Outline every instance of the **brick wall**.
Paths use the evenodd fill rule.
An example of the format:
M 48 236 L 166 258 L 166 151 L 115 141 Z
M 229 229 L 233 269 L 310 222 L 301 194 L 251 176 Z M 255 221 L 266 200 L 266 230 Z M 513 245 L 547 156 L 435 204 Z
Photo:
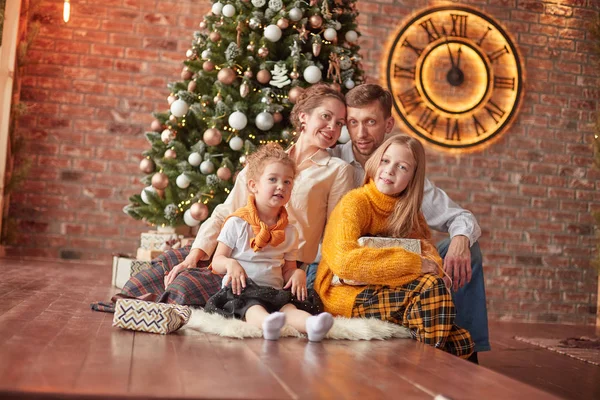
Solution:
M 494 319 L 581 323 L 593 323 L 596 309 L 597 272 L 590 262 L 594 252 L 594 228 L 590 211 L 599 208 L 599 173 L 591 168 L 592 156 L 591 146 L 600 93 L 600 73 L 586 26 L 599 14 L 599 0 L 575 0 L 555 2 L 505 0 L 465 1 L 498 19 L 513 36 L 524 58 L 526 75 L 525 96 L 519 116 L 506 135 L 484 151 L 454 156 L 428 148 L 428 176 L 462 205 L 474 211 L 483 229 L 482 243 L 490 317 Z M 10 213 L 18 219 L 21 232 L 20 243 L 8 249 L 10 254 L 106 261 L 112 251 L 132 252 L 144 226 L 121 213 L 129 195 L 140 191 L 138 160 L 147 144 L 142 134 L 151 120 L 150 112 L 166 109 L 167 82 L 178 78 L 183 58 L 201 15 L 209 9 L 208 3 L 190 0 L 170 1 L 116 0 L 73 2 L 72 20 L 66 26 L 60 21 L 62 0 L 43 0 L 41 12 L 43 27 L 30 54 L 23 83 L 22 97 L 34 110 L 21 125 L 21 133 L 31 140 L 29 152 L 35 167 L 23 188 L 12 198 Z M 370 81 L 378 82 L 383 49 L 381 38 L 392 35 L 402 19 L 418 9 L 441 2 L 383 0 L 359 2 L 364 64 Z

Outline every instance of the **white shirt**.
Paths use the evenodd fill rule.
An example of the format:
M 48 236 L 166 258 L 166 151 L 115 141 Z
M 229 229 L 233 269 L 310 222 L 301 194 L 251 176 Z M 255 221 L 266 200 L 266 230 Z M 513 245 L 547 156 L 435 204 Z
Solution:
M 433 183 L 426 178 L 424 188 L 424 194 L 422 206 L 422 212 L 430 228 L 442 232 L 448 232 L 451 238 L 458 235 L 463 235 L 469 238 L 471 247 L 476 242 L 481 235 L 481 230 L 474 215 L 469 211 L 462 208 L 450 199 L 448 195 L 441 189 L 436 187 Z M 343 145 L 338 145 L 334 148 L 328 150 L 333 157 L 337 157 L 347 162 L 354 167 L 354 183 L 355 187 L 360 187 L 363 183 L 365 171 L 363 167 L 355 158 L 352 147 L 352 142 L 350 141 Z
M 298 237 L 298 233 L 295 227 L 288 223 L 284 230 L 285 234 L 285 240 L 274 248 L 269 244 L 256 253 L 251 247 L 250 242 L 255 236 L 249 223 L 238 217 L 231 217 L 225 222 L 217 240 L 232 249 L 230 257 L 236 260 L 244 269 L 249 278 L 259 285 L 272 287 L 276 289 L 282 289 L 284 284 L 282 271 L 285 261 L 297 261 Z
M 298 254 L 297 262 L 312 263 L 315 259 L 327 219 L 341 198 L 350 190 L 354 188 L 354 168 L 341 159 L 330 156 L 326 150 L 320 150 L 304 162 L 295 179 L 291 198 L 287 206 L 289 222 L 295 225 L 299 233 Z M 215 208 L 210 218 L 201 225 L 192 247 L 201 249 L 210 256 L 214 251 L 217 244 L 216 240 L 224 220 L 236 210 L 246 205 L 248 195 L 246 169 L 244 168 L 238 175 L 234 187 L 225 202 Z

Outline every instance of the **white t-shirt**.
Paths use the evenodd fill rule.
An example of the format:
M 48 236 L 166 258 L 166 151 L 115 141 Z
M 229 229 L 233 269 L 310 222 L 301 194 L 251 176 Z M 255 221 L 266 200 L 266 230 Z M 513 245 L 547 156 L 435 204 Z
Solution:
M 238 217 L 231 217 L 225 222 L 217 240 L 232 249 L 230 257 L 238 261 L 245 271 L 249 278 L 259 285 L 272 287 L 276 289 L 282 289 L 284 284 L 282 271 L 285 261 L 296 261 L 298 252 L 298 233 L 296 228 L 292 224 L 288 224 L 284 229 L 285 235 L 285 240 L 274 248 L 269 244 L 256 253 L 251 247 L 250 242 L 255 236 L 249 223 Z

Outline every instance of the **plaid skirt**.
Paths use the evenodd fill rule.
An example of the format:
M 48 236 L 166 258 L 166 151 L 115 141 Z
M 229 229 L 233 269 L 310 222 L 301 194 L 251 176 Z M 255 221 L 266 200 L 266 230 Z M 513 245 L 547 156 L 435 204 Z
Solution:
M 392 322 L 409 328 L 413 338 L 423 343 L 428 344 L 465 359 L 473 353 L 474 344 L 468 331 L 455 325 L 454 321 L 456 313 L 452 298 L 442 279 L 430 274 L 426 274 L 403 286 L 398 287 L 378 286 L 373 285 L 369 286 L 357 296 L 352 312 L 352 317 L 375 318 Z

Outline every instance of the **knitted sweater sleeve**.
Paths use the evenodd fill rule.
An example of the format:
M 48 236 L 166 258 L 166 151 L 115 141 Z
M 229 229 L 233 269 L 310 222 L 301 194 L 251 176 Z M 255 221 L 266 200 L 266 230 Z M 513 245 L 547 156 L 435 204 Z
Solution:
M 354 190 L 344 197 L 334 210 L 327 225 L 323 242 L 323 261 L 333 273 L 343 279 L 353 280 L 375 285 L 383 285 L 398 286 L 406 283 L 407 277 L 411 274 L 415 279 L 422 273 L 421 256 L 398 247 L 382 248 L 370 248 L 358 246 L 358 239 L 367 233 L 372 223 L 372 206 L 366 197 L 358 195 Z

